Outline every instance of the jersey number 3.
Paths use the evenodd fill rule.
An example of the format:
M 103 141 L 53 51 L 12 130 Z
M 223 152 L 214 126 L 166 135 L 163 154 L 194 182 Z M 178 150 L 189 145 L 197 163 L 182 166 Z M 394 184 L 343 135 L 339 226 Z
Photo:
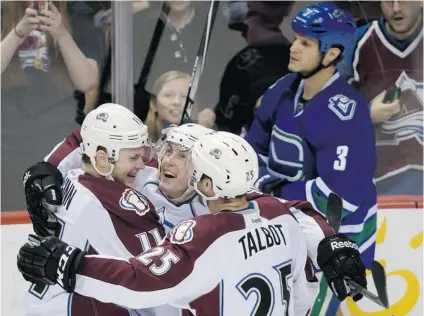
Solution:
M 243 296 L 246 301 L 254 291 L 257 295 L 257 300 L 252 312 L 251 313 L 252 316 L 268 316 L 273 315 L 273 311 L 275 303 L 275 292 L 271 282 L 268 278 L 261 274 L 255 273 L 256 274 L 251 274 L 242 279 L 236 286 L 238 290 Z M 289 308 L 291 292 L 288 284 L 289 279 L 292 277 L 292 270 L 291 261 L 289 261 L 273 267 L 279 275 L 280 281 L 282 303 L 285 311 L 284 316 L 289 316 Z
M 343 171 L 346 169 L 347 157 L 349 149 L 349 147 L 344 145 L 337 147 L 337 154 L 338 158 L 334 161 L 333 168 L 334 170 Z

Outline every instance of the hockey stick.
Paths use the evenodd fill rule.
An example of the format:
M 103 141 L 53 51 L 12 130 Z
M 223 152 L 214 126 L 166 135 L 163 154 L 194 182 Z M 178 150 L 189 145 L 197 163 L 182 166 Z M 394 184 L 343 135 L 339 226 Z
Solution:
M 326 217 L 329 224 L 334 230 L 336 233 L 339 231 L 341 224 L 343 208 L 343 203 L 341 198 L 336 194 L 332 192 L 332 193 L 329 194 L 327 204 L 327 210 Z
M 349 287 L 353 296 L 360 293 L 365 297 L 384 308 L 389 309 L 389 303 L 387 291 L 387 283 L 385 270 L 383 266 L 377 261 L 373 261 L 371 269 L 373 280 L 377 291 L 377 295 L 374 294 L 361 286 L 354 281 L 350 279 L 345 280 Z
M 389 309 L 389 304 L 387 290 L 387 283 L 385 270 L 383 266 L 377 261 L 373 261 L 371 269 L 372 275 L 377 292 L 377 296 L 363 287 L 351 279 L 347 278 L 345 280 L 351 291 L 351 295 L 352 297 L 359 293 L 368 299 L 384 308 Z M 330 226 L 334 229 L 336 233 L 339 231 L 341 224 L 343 205 L 342 199 L 338 195 L 334 193 L 330 193 L 328 198 L 327 209 L 327 220 Z
M 199 49 L 195 60 L 192 72 L 191 78 L 187 95 L 180 123 L 180 125 L 183 124 L 186 119 L 190 119 L 190 117 L 194 102 L 194 98 L 197 92 L 198 86 L 203 69 L 206 56 L 208 48 L 209 41 L 211 36 L 212 30 L 218 9 L 219 5 L 219 1 L 212 0 L 210 6 L 206 23 L 200 43 Z

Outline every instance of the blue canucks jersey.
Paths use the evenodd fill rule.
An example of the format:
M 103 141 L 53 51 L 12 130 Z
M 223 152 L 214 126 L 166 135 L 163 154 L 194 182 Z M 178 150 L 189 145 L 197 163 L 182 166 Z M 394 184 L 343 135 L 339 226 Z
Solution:
M 258 154 L 260 162 L 260 177 L 271 177 L 286 184 L 275 192 L 278 197 L 288 200 L 307 200 L 320 212 L 325 215 L 327 206 L 327 198 L 332 191 L 343 199 L 343 218 L 340 232 L 344 233 L 357 242 L 363 255 L 364 262 L 369 267 L 374 257 L 374 247 L 376 228 L 376 190 L 373 178 L 376 166 L 376 154 L 373 128 L 370 117 L 368 103 L 365 98 L 336 73 L 313 99 L 306 102 L 301 98 L 303 91 L 303 80 L 296 74 L 290 74 L 277 81 L 264 95 L 251 128 L 246 138 Z

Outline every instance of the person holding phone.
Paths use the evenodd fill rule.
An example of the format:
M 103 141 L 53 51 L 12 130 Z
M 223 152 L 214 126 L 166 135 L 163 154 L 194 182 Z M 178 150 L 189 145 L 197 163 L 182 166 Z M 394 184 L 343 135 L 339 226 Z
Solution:
M 375 178 L 378 195 L 423 195 L 423 189 L 423 57 L 423 26 L 422 9 L 423 3 L 419 1 L 380 1 L 382 16 L 378 19 L 362 26 L 357 32 L 357 42 L 352 65 L 353 84 L 362 92 L 370 103 L 371 118 L 374 123 L 378 163 Z M 395 92 L 397 87 L 401 94 Z
M 69 11 L 73 6 L 71 2 L 63 1 L 52 2 L 42 1 L 2 1 L 1 11 L 2 19 L 1 62 L 2 84 L 1 88 L 2 118 L 2 181 L 8 182 L 8 186 L 2 186 L 2 210 L 19 209 L 24 207 L 20 176 L 23 170 L 35 160 L 40 160 L 48 149 L 50 143 L 58 142 L 78 126 L 74 121 L 75 111 L 74 90 L 89 91 L 98 86 L 99 74 L 98 61 L 101 50 L 102 36 L 100 31 L 95 28 L 91 18 Z

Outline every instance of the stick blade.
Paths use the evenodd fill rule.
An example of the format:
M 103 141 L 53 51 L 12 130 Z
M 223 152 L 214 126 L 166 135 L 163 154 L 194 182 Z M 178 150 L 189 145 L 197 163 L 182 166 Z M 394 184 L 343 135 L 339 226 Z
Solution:
M 387 282 L 385 270 L 383 266 L 377 261 L 373 261 L 371 269 L 372 273 L 373 280 L 377 291 L 378 296 L 385 308 L 389 308 L 389 301 L 387 291 Z
M 336 233 L 339 231 L 341 224 L 343 208 L 343 203 L 341 197 L 336 194 L 332 192 L 329 195 L 327 203 L 327 210 L 326 217 L 329 224 L 335 231 Z

